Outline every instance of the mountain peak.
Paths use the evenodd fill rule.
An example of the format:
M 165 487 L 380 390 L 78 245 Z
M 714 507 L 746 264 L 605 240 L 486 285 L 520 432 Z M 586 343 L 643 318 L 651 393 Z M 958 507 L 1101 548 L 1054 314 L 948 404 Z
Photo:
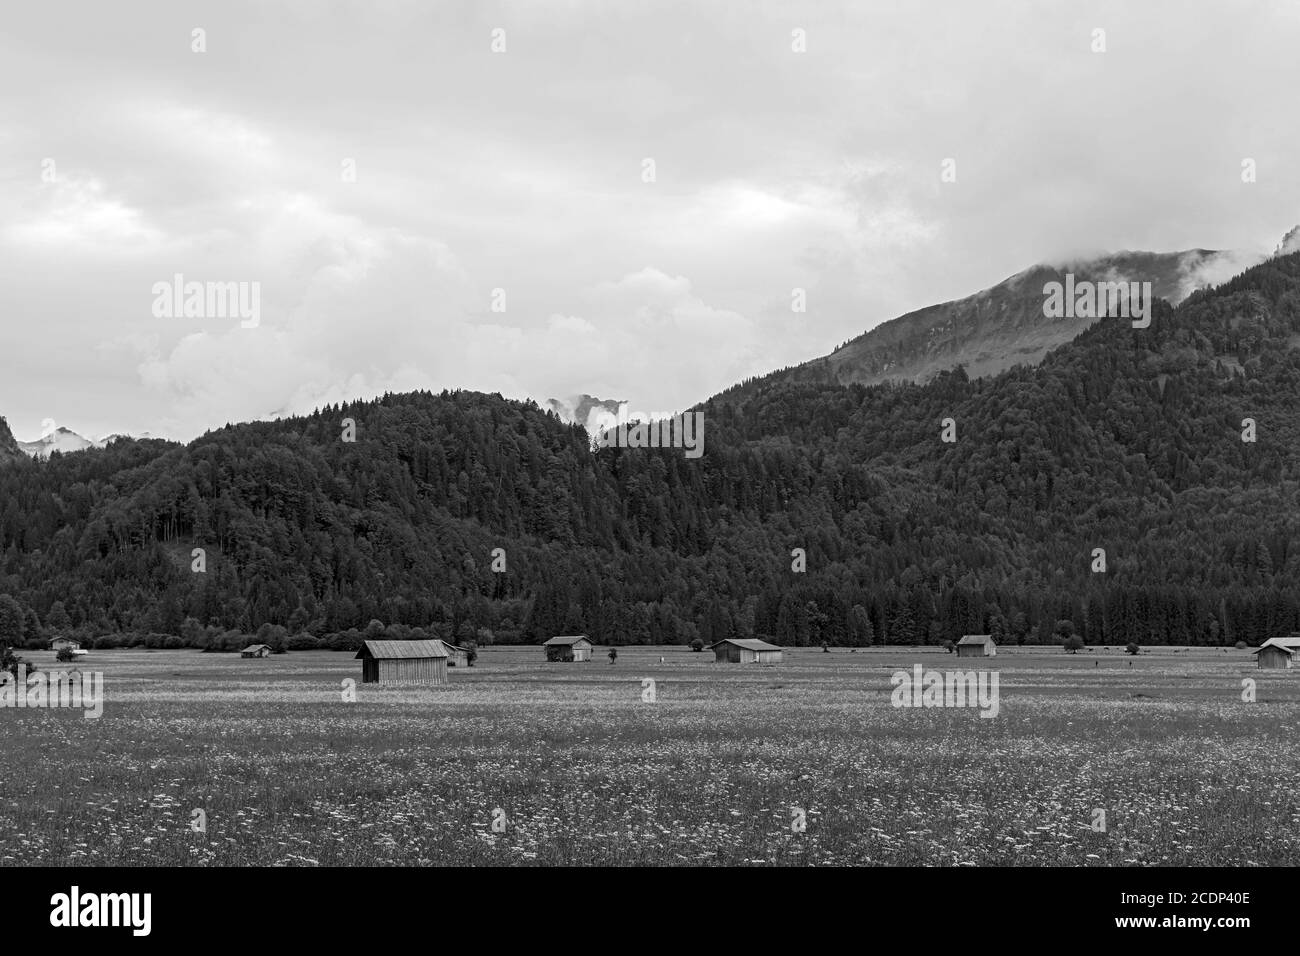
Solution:
M 602 399 L 584 393 L 565 399 L 549 399 L 546 406 L 565 422 L 571 424 L 581 424 L 592 434 L 595 423 L 592 418 L 601 411 L 617 414 L 621 406 L 627 403 L 623 400 L 612 400 Z
M 21 460 L 23 453 L 12 433 L 6 419 L 0 415 L 0 464 L 16 460 Z
M 1228 252 L 1198 248 L 1168 253 L 1128 250 L 1116 252 L 1080 254 L 1031 266 L 986 289 L 960 299 L 921 308 L 881 324 L 847 342 L 829 354 L 759 380 L 873 385 L 889 381 L 924 382 L 961 364 L 972 378 L 996 374 L 1018 364 L 1036 364 L 1051 350 L 1073 339 L 1098 319 L 1054 319 L 1044 317 L 1045 283 L 1063 281 L 1067 274 L 1094 282 L 1151 282 L 1151 295 L 1177 305 L 1198 289 L 1226 281 L 1244 268 L 1240 257 Z
M 1300 223 L 1285 234 L 1274 253 L 1274 256 L 1279 256 L 1286 255 L 1300 251 Z
M 34 458 L 48 458 L 55 450 L 64 453 L 86 450 L 100 445 L 65 427 L 59 426 L 46 431 L 39 439 L 29 442 L 19 441 L 15 443 L 21 451 Z

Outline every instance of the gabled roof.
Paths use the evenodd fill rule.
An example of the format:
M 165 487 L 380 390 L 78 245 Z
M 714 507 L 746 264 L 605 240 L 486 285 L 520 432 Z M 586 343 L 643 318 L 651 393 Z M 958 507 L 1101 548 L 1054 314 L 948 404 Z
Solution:
M 270 650 L 269 645 L 261 644 L 246 646 L 240 653 L 246 653 L 250 651 L 256 651 L 264 649 Z
M 1271 644 L 1275 646 L 1279 646 L 1295 650 L 1300 649 L 1300 635 L 1293 634 L 1283 637 L 1274 637 L 1263 643 L 1266 645 Z
M 586 635 L 574 635 L 572 636 L 556 636 L 544 642 L 543 646 L 566 646 L 574 644 L 579 641 L 586 641 L 591 644 L 590 638 Z
M 377 659 L 403 659 L 446 658 L 451 655 L 443 648 L 441 640 L 433 639 L 404 641 L 386 640 L 368 640 L 363 642 L 363 646 L 358 652 L 354 659 L 360 659 L 367 656 Z
M 1266 649 L 1271 648 L 1280 650 L 1290 655 L 1300 652 L 1300 638 L 1273 638 L 1266 641 L 1257 649 L 1252 654 L 1257 655 Z
M 466 648 L 456 645 L 444 640 L 438 639 L 434 639 L 446 649 L 450 652 L 466 653 Z
M 965 635 L 956 643 L 959 645 L 985 645 L 995 643 L 990 635 Z
M 724 644 L 730 644 L 754 651 L 780 651 L 784 648 L 756 639 L 726 639 L 709 646 L 711 649 Z

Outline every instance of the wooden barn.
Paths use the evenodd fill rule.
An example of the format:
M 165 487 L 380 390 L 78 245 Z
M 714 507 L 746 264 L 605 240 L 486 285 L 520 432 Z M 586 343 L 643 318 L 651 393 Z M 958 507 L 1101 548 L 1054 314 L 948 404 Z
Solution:
M 727 639 L 709 646 L 715 653 L 715 662 L 775 664 L 783 661 L 783 651 L 781 647 L 756 639 Z
M 965 635 L 956 643 L 956 652 L 959 657 L 989 657 L 996 656 L 996 645 L 990 635 Z
M 1294 635 L 1288 637 L 1268 639 L 1257 650 L 1253 652 L 1257 659 L 1257 667 L 1267 669 L 1283 669 L 1292 667 L 1297 654 L 1300 654 L 1300 636 Z
M 74 652 L 81 650 L 81 646 L 79 642 L 70 638 L 60 637 L 51 641 L 49 649 L 56 652 L 66 647 L 70 649 Z
M 593 645 L 586 635 L 575 635 L 573 636 L 557 636 L 548 640 L 543 644 L 548 662 L 562 662 L 591 661 Z
M 272 650 L 268 645 L 262 644 L 250 645 L 241 651 L 241 658 L 263 658 L 271 656 Z
M 447 666 L 451 667 L 468 667 L 467 649 L 447 642 L 439 640 L 438 643 L 440 643 L 448 654 Z
M 450 656 L 440 640 L 433 639 L 405 641 L 381 640 L 366 640 L 355 658 L 363 661 L 363 683 L 378 683 L 382 685 L 415 684 L 446 684 L 448 680 L 448 660 Z

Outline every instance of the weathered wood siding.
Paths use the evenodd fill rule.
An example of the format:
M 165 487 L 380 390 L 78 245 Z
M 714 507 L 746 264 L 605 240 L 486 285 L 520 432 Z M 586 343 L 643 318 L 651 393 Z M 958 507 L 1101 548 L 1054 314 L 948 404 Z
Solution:
M 1261 650 L 1258 655 L 1258 667 L 1269 669 L 1283 669 L 1291 667 L 1291 656 L 1281 649 L 1276 647 L 1268 647 Z
M 381 684 L 444 684 L 448 682 L 447 663 L 446 658 L 413 658 L 403 659 L 363 660 L 363 683 L 377 682 Z

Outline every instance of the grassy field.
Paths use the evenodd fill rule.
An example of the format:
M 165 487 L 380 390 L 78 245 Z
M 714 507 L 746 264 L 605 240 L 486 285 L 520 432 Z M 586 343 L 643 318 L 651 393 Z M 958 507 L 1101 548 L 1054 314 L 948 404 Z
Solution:
M 104 716 L 89 721 L 78 711 L 0 709 L 0 865 L 47 864 L 273 865 L 572 864 L 1278 865 L 1300 863 L 1300 671 L 1259 671 L 1247 651 L 1154 649 L 1133 660 L 1118 650 L 1000 649 L 997 659 L 959 661 L 937 649 L 788 650 L 781 666 L 727 665 L 683 648 L 623 648 L 612 667 L 599 647 L 592 663 L 548 664 L 534 648 L 484 648 L 474 669 L 455 668 L 445 688 L 386 689 L 360 684 L 360 663 L 343 653 L 301 652 L 260 660 L 182 651 L 97 651 L 76 665 L 105 674 Z M 985 720 L 973 709 L 903 709 L 890 706 L 890 674 L 916 663 L 940 670 L 987 666 L 1000 674 L 1000 715 Z M 1242 678 L 1258 680 L 1257 701 L 1242 702 Z M 56 667 L 49 652 L 24 652 L 41 669 Z M 641 678 L 654 678 L 657 702 L 643 703 Z M 341 699 L 344 678 L 357 679 L 355 703 Z M 191 829 L 198 809 L 206 814 L 206 833 Z M 1106 832 L 1093 830 L 1098 809 L 1106 811 Z M 498 807 L 504 813 L 504 833 L 491 827 Z

